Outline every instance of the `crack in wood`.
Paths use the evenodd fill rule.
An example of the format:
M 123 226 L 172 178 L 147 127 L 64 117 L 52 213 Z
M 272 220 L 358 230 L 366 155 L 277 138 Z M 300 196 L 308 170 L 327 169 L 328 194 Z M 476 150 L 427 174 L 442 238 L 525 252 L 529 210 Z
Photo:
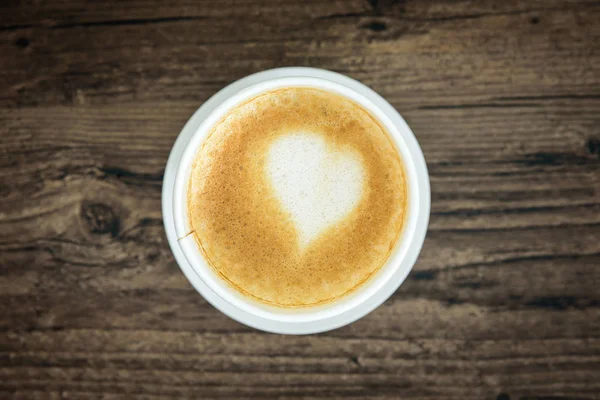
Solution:
M 204 21 L 208 19 L 208 17 L 189 17 L 179 16 L 177 17 L 154 18 L 142 19 L 131 19 L 115 20 L 93 21 L 86 22 L 66 23 L 57 24 L 52 26 L 51 29 L 58 29 L 81 28 L 90 27 L 113 26 L 143 25 L 153 24 L 168 23 L 187 21 Z

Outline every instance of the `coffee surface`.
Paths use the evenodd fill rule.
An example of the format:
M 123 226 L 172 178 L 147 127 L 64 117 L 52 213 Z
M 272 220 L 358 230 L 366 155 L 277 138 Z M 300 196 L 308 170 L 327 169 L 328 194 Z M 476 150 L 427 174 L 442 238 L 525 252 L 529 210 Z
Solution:
M 401 232 L 407 209 L 407 187 L 402 162 L 389 134 L 363 107 L 340 95 L 316 88 L 283 88 L 261 94 L 232 109 L 211 128 L 193 163 L 188 192 L 188 215 L 192 232 L 207 263 L 234 288 L 246 295 L 275 306 L 286 307 L 310 306 L 328 302 L 346 295 L 368 280 L 387 260 Z

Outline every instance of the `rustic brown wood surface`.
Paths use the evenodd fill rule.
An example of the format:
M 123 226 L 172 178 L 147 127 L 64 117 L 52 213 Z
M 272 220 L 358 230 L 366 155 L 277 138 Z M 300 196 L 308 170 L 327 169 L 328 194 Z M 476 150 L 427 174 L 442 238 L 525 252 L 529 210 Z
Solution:
M 542 0 L 526 1 L 312 0 L 186 1 L 136 0 L 113 2 L 4 0 L 0 6 L 0 398 L 298 398 L 515 399 L 600 398 L 600 2 Z M 174 139 L 193 111 L 221 87 L 250 73 L 275 67 L 299 65 L 331 69 L 361 80 L 386 97 L 410 123 L 424 151 L 432 180 L 432 212 L 428 235 L 419 260 L 405 284 L 381 307 L 355 324 L 324 334 L 296 337 L 265 334 L 232 321 L 209 305 L 186 281 L 168 248 L 161 218 L 160 197 L 164 167 Z

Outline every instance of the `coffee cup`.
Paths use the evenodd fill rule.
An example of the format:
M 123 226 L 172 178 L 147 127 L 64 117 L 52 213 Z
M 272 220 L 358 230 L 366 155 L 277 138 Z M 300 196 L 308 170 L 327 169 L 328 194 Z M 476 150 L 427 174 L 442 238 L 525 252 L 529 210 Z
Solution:
M 211 304 L 229 317 L 254 328 L 270 332 L 288 334 L 306 334 L 327 331 L 350 323 L 364 316 L 385 301 L 403 282 L 415 263 L 425 238 L 430 210 L 430 194 L 428 173 L 422 152 L 413 133 L 403 119 L 390 104 L 368 87 L 348 77 L 333 72 L 311 68 L 281 68 L 261 72 L 236 81 L 216 94 L 200 107 L 183 128 L 170 154 L 165 173 L 162 198 L 163 202 L 163 216 L 169 244 L 181 269 L 198 292 Z M 242 103 L 265 92 L 290 87 L 311 87 L 336 93 L 347 98 L 363 107 L 387 130 L 404 164 L 407 190 L 407 210 L 404 224 L 399 237 L 385 264 L 370 277 L 368 281 L 349 294 L 333 301 L 308 307 L 283 308 L 264 303 L 244 295 L 232 287 L 209 265 L 194 239 L 187 210 L 189 181 L 195 155 L 209 134 L 210 128 L 232 109 Z

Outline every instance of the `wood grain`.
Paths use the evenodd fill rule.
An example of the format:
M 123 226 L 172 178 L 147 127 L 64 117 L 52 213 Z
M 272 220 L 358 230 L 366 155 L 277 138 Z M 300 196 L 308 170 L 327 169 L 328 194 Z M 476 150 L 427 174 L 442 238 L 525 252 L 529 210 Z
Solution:
M 148 398 L 299 398 L 524 399 L 600 399 L 600 45 L 600 2 L 583 0 L 333 1 L 132 1 L 90 3 L 83 0 L 31 2 L 9 0 L 0 4 L 0 398 Z M 194 110 L 221 87 L 248 74 L 272 67 L 302 65 L 332 69 L 363 81 L 385 96 L 403 115 L 415 133 L 425 153 L 432 185 L 432 212 L 428 235 L 420 259 L 405 284 L 381 307 L 358 322 L 329 333 L 298 337 L 265 334 L 239 324 L 216 311 L 189 285 L 170 253 L 161 223 L 160 198 L 164 167 L 175 137 Z

